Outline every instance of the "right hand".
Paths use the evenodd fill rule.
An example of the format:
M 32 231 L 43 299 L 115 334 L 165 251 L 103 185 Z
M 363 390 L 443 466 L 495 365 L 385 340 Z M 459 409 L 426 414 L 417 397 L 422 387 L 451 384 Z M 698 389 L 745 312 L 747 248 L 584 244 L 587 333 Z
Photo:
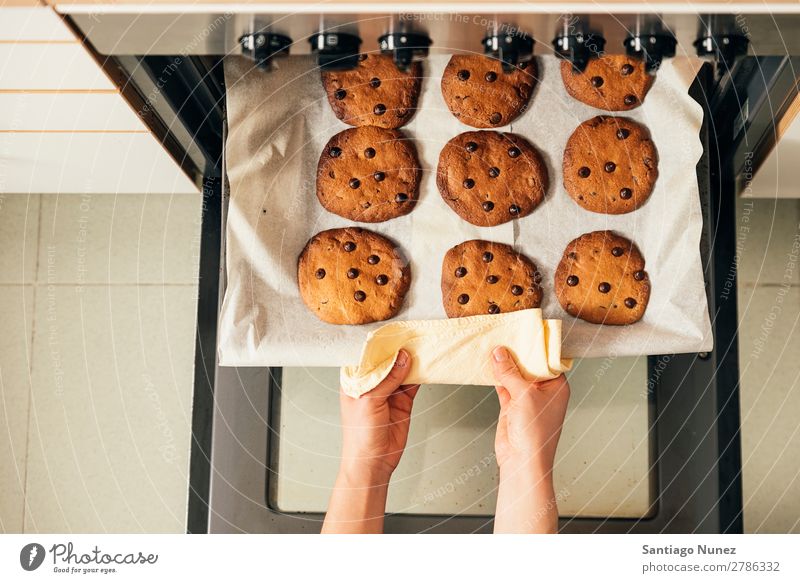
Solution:
M 492 354 L 492 362 L 500 408 L 495 444 L 497 463 L 501 467 L 507 464 L 533 464 L 542 472 L 551 473 L 570 394 L 569 384 L 563 374 L 555 379 L 543 381 L 531 381 L 523 378 L 510 352 L 505 347 L 496 347 Z

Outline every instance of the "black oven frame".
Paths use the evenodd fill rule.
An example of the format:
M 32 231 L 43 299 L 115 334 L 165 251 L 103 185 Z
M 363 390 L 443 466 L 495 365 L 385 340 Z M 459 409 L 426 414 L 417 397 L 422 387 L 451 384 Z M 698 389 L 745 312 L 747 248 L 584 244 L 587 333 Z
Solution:
M 701 245 L 715 345 L 711 353 L 649 357 L 651 373 L 657 365 L 660 370 L 649 393 L 652 401 L 652 438 L 655 452 L 656 500 L 651 516 L 642 519 L 576 518 L 562 520 L 563 532 L 673 532 L 738 533 L 743 531 L 736 292 L 736 223 L 735 200 L 744 173 L 747 154 L 755 168 L 776 141 L 774 129 L 778 109 L 787 107 L 798 91 L 797 60 L 789 57 L 747 57 L 719 76 L 711 63 L 703 66 L 690 92 L 704 108 L 704 155 L 697 168 L 704 220 Z M 221 57 L 199 56 L 166 57 L 162 56 L 105 57 L 93 52 L 95 58 L 122 90 L 122 94 L 187 174 L 203 185 L 203 210 L 200 258 L 187 533 L 208 533 L 210 513 L 210 485 L 214 470 L 211 455 L 215 387 L 221 376 L 268 384 L 270 408 L 279 392 L 279 372 L 268 369 L 220 369 L 216 362 L 217 315 L 225 283 L 223 252 L 226 185 L 224 174 L 225 91 Z M 490 532 L 491 517 L 404 515 L 387 516 L 386 532 Z M 318 529 L 323 515 L 270 512 L 264 532 L 310 532 Z M 148 90 L 168 67 L 170 72 L 154 103 L 148 101 Z M 272 441 L 268 441 L 265 457 L 267 468 Z M 80 30 L 66 19 L 80 36 Z

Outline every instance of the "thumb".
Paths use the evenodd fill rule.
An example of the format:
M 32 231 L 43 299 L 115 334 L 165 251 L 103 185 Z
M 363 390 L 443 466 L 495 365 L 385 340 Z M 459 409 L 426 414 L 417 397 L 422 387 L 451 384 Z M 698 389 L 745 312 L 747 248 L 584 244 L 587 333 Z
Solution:
M 378 397 L 387 397 L 400 387 L 405 379 L 408 375 L 411 365 L 411 356 L 406 350 L 401 349 L 398 354 L 392 367 L 387 375 L 368 395 Z
M 492 360 L 493 372 L 498 385 L 506 388 L 512 399 L 517 397 L 523 392 L 529 390 L 531 383 L 522 376 L 510 352 L 505 347 L 499 346 L 492 351 Z

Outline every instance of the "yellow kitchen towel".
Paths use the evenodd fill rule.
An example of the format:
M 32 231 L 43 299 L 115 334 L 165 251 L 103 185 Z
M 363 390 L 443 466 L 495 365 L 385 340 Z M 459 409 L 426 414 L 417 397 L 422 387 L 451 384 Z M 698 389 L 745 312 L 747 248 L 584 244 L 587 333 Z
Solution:
M 440 320 L 401 321 L 390 323 L 368 334 L 359 365 L 342 367 L 340 374 L 341 386 L 347 395 L 358 397 L 371 390 L 385 378 L 391 369 L 401 347 L 412 355 L 412 364 L 405 384 L 418 384 L 495 385 L 491 362 L 491 351 L 495 346 L 508 347 L 525 378 L 544 380 L 554 378 L 571 368 L 571 359 L 561 358 L 561 320 L 544 320 L 540 309 L 529 309 L 498 315 L 487 315 Z

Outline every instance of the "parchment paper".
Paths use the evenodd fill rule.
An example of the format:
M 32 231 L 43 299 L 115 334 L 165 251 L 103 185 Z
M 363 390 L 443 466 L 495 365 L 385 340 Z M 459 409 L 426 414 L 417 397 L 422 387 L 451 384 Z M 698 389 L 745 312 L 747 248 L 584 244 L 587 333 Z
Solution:
M 695 167 L 703 151 L 699 136 L 703 110 L 687 94 L 700 63 L 697 59 L 677 58 L 665 61 L 642 107 L 624 114 L 649 127 L 659 154 L 659 177 L 649 202 L 636 212 L 616 216 L 595 214 L 578 207 L 562 188 L 561 159 L 567 138 L 580 123 L 603 112 L 577 102 L 565 93 L 555 57 L 537 57 L 540 79 L 527 111 L 503 130 L 520 134 L 538 148 L 547 163 L 551 183 L 545 200 L 530 216 L 493 228 L 474 227 L 461 219 L 442 201 L 434 180 L 440 149 L 454 136 L 470 129 L 450 114 L 440 93 L 440 79 L 449 55 L 431 55 L 423 64 L 424 76 L 419 110 L 403 131 L 414 138 L 423 169 L 419 203 L 408 216 L 364 227 L 387 235 L 402 245 L 411 260 L 413 284 L 398 319 L 437 319 L 446 317 L 441 303 L 440 280 L 441 261 L 447 248 L 476 237 L 511 244 L 535 261 L 543 275 L 545 318 L 563 318 L 563 356 L 568 357 L 639 355 L 707 351 L 713 346 L 699 250 L 702 221 Z M 334 117 L 322 88 L 319 72 L 311 57 L 298 56 L 275 60 L 276 69 L 267 73 L 253 68 L 252 62 L 240 57 L 225 58 L 229 131 L 226 144 L 226 167 L 231 190 L 226 229 L 227 283 L 219 325 L 219 360 L 224 366 L 339 366 L 356 363 L 367 333 L 383 325 L 337 326 L 321 323 L 303 304 L 296 285 L 296 261 L 308 238 L 321 230 L 355 224 L 323 210 L 315 195 L 315 173 L 319 156 L 329 137 L 348 127 Z M 598 326 L 572 318 L 562 310 L 554 294 L 552 277 L 567 243 L 584 232 L 609 228 L 633 240 L 641 248 L 653 287 L 645 318 L 631 327 Z

